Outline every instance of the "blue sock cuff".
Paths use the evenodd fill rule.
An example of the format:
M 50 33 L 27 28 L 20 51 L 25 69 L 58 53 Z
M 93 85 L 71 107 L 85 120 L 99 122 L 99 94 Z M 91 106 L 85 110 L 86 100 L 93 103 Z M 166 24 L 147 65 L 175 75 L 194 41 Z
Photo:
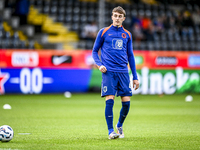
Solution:
M 112 99 L 108 99 L 107 101 L 106 99 L 106 104 L 114 104 L 114 100 Z
M 118 120 L 117 127 L 119 127 L 117 128 L 122 127 L 123 123 L 120 123 Z
M 127 102 L 122 102 L 122 105 L 130 105 L 130 101 L 125 101 Z
M 113 129 L 109 129 L 108 131 L 108 135 L 109 135 L 115 130 Z

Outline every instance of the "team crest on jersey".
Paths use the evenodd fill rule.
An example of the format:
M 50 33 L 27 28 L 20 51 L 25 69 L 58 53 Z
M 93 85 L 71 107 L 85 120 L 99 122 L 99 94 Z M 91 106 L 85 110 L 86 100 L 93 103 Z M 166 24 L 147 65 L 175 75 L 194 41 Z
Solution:
M 112 46 L 114 49 L 118 49 L 121 50 L 123 46 L 123 40 L 119 39 L 113 39 L 112 42 Z
M 125 38 L 126 38 L 126 34 L 124 33 L 122 33 L 122 37 Z

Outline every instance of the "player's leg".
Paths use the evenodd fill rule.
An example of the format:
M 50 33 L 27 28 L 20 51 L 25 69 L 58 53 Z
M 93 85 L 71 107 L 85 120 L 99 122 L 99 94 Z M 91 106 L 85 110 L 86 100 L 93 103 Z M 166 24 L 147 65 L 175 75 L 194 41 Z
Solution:
M 106 71 L 108 72 L 102 74 L 102 87 L 101 96 L 106 98 L 105 107 L 105 117 L 108 129 L 109 139 L 114 139 L 119 137 L 119 135 L 114 132 L 113 123 L 113 112 L 114 100 L 116 91 L 115 84 L 116 86 L 115 76 L 114 78 L 114 73 L 110 72 Z
M 123 96 L 122 98 L 121 96 L 122 106 L 120 113 L 119 120 L 117 124 L 117 127 L 121 127 L 122 126 L 125 119 L 128 114 L 130 106 L 130 96 Z
M 124 138 L 124 136 L 123 127 L 122 127 L 127 115 L 128 115 L 129 110 L 130 106 L 130 98 L 129 96 L 126 96 L 121 98 L 122 100 L 122 107 L 120 113 L 119 119 L 117 125 L 116 124 L 117 133 L 120 134 L 119 138 Z
M 125 74 L 119 74 L 120 82 L 120 84 L 118 92 L 118 96 L 121 96 L 122 107 L 120 111 L 120 114 L 118 122 L 116 126 L 117 130 L 117 131 L 120 135 L 119 139 L 120 138 L 124 138 L 123 128 L 122 127 L 125 120 L 128 114 L 130 106 L 130 96 L 132 96 L 132 91 L 130 85 L 130 79 L 128 73 L 123 73 Z
M 107 95 L 106 98 L 105 114 L 106 121 L 108 129 L 109 140 L 110 139 L 115 139 L 119 137 L 119 134 L 118 134 L 114 132 L 113 123 L 113 113 L 114 97 L 116 96 L 112 95 Z
M 106 100 L 105 104 L 106 102 L 105 106 L 106 104 L 105 109 L 105 117 L 108 129 L 108 134 L 112 133 L 114 131 L 113 126 L 113 113 L 114 99 L 114 95 L 109 95 L 107 97 L 106 95 Z

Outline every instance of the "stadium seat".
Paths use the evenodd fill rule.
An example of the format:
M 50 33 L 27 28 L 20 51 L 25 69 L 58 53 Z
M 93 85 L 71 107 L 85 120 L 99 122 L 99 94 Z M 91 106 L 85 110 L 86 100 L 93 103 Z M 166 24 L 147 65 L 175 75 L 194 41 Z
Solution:
M 79 23 L 73 23 L 72 28 L 71 27 L 72 31 L 77 31 L 79 28 Z
M 65 13 L 65 7 L 63 6 L 59 6 L 58 13 L 58 14 L 62 15 L 60 14 L 64 15 Z
M 155 50 L 161 50 L 161 43 L 159 42 L 155 42 L 154 44 Z
M 195 51 L 197 47 L 196 48 L 196 43 L 192 41 L 192 42 L 189 43 L 189 46 L 190 50 Z
M 182 45 L 183 45 L 182 48 L 183 50 L 188 51 L 189 50 L 189 46 L 188 42 L 183 42 Z
M 181 39 L 178 33 L 175 33 L 174 37 L 175 41 L 180 41 Z
M 68 15 L 72 15 L 72 10 L 73 12 L 72 7 L 71 9 L 70 7 L 66 9 L 66 14 Z
M 153 42 L 147 42 L 147 50 L 154 50 L 154 46 Z
M 83 24 L 87 23 L 87 15 L 83 15 L 80 19 L 81 24 Z
M 146 42 L 142 42 L 140 43 L 138 48 L 140 49 L 138 50 L 148 50 L 147 45 L 147 43 Z
M 143 9 L 139 9 L 141 10 L 138 10 L 138 14 L 141 16 L 144 16 L 145 14 L 144 10 Z
M 64 22 L 65 18 L 63 14 L 61 14 L 57 17 L 57 21 L 60 22 Z
M 138 43 L 137 42 L 133 42 L 132 46 L 133 44 L 133 50 L 138 50 L 139 48 Z
M 80 49 L 84 49 L 82 50 L 86 49 L 86 41 L 80 41 L 79 43 L 78 41 L 78 46 L 76 46 Z
M 162 33 L 161 35 L 161 39 L 162 41 L 166 41 L 167 39 L 166 33 Z
M 132 10 L 131 11 L 132 18 L 134 16 L 135 18 L 138 14 L 137 10 L 134 9 Z
M 192 42 L 196 40 L 195 39 L 194 35 L 192 35 L 188 37 L 188 41 Z
M 150 9 L 146 9 L 148 10 L 145 10 L 145 15 L 149 17 L 152 17 L 152 13 Z
M 168 32 L 169 34 L 167 36 L 168 41 L 174 41 L 174 39 L 173 34 Z
M 54 0 L 52 1 L 51 2 L 52 7 L 53 6 L 57 6 L 58 4 L 58 0 Z
M 78 23 L 80 18 L 79 17 L 78 13 L 77 15 L 74 15 L 72 19 L 74 23 Z
M 176 50 L 182 50 L 182 45 L 180 41 L 176 41 L 178 42 L 175 42 L 176 48 Z
M 57 6 L 52 6 L 50 9 L 50 14 L 57 14 Z
M 161 49 L 164 50 L 168 50 L 168 45 L 166 41 L 162 41 L 164 42 L 161 42 Z
M 87 41 L 86 44 L 86 49 L 92 49 L 93 47 L 93 42 L 91 41 Z
M 66 1 L 64 0 L 59 0 L 59 4 L 57 5 L 61 6 L 65 6 L 66 5 Z
M 67 23 L 71 23 L 72 21 L 72 16 L 71 15 L 67 15 L 65 18 L 65 22 Z
M 197 43 L 196 48 L 197 51 L 200 51 L 200 43 Z
M 0 30 L 0 39 L 3 39 L 3 32 L 4 31 Z
M 47 14 L 49 14 L 50 8 L 50 7 L 51 6 L 47 5 L 43 7 L 43 9 L 42 13 Z
M 78 7 L 74 7 L 73 10 L 73 14 L 76 15 L 80 13 L 80 8 Z
M 152 17 L 158 17 L 158 11 L 157 10 L 153 10 L 152 13 Z
M 44 0 L 43 3 L 43 7 L 48 6 L 50 6 L 51 3 L 50 0 Z

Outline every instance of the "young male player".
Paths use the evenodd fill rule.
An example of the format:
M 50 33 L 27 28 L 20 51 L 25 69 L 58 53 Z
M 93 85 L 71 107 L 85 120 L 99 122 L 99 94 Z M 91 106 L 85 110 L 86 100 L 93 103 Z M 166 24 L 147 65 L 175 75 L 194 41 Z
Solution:
M 136 72 L 135 62 L 134 57 L 132 45 L 132 38 L 130 32 L 123 28 L 122 24 L 125 19 L 126 12 L 122 7 L 118 6 L 113 9 L 112 14 L 112 18 L 113 24 L 100 30 L 96 38 L 93 48 L 93 53 L 92 51 L 93 58 L 97 66 L 102 73 L 102 92 L 100 96 L 105 97 L 106 101 L 105 112 L 105 116 L 107 124 L 108 129 L 109 139 L 124 138 L 124 135 L 122 127 L 124 121 L 129 111 L 130 103 L 130 96 L 132 96 L 132 92 L 128 70 L 128 63 L 129 63 L 133 76 L 133 87 L 135 87 L 135 90 L 139 88 L 139 84 Z M 113 111 L 114 99 L 117 92 L 117 96 L 121 96 L 122 106 L 120 113 L 119 119 L 117 125 L 116 124 L 117 133 L 114 132 L 113 123 Z M 99 58 L 98 52 L 101 47 L 101 62 Z

